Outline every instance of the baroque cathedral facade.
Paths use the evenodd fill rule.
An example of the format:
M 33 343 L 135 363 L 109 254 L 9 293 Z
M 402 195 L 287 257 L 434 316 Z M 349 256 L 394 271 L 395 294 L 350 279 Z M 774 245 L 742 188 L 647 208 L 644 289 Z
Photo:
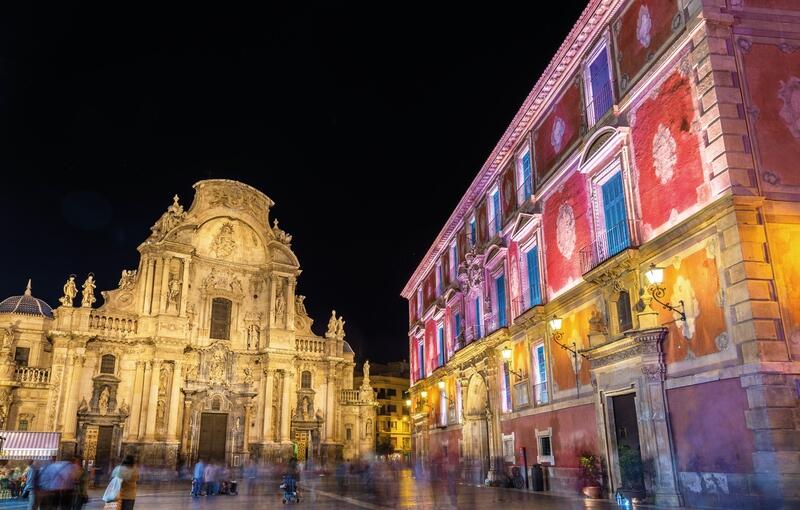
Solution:
M 294 455 L 303 460 L 322 463 L 365 456 L 373 452 L 376 405 L 368 376 L 359 388 L 353 388 L 354 353 L 344 338 L 344 321 L 333 312 L 324 337 L 313 333 L 302 295 L 295 294 L 301 265 L 291 249 L 291 237 L 268 219 L 273 202 L 261 192 L 245 184 L 229 180 L 206 180 L 196 183 L 194 202 L 186 211 L 177 197 L 151 229 L 153 233 L 138 248 L 140 260 L 137 270 L 123 270 L 117 289 L 101 292 L 103 305 L 96 307 L 94 275 L 82 282 L 70 275 L 57 309 L 32 296 L 30 282 L 24 294 L 0 302 L 0 430 L 60 431 L 62 456 L 78 454 L 102 470 L 127 453 L 135 454 L 142 464 L 172 468 L 203 457 L 235 466 L 254 461 L 286 459 Z

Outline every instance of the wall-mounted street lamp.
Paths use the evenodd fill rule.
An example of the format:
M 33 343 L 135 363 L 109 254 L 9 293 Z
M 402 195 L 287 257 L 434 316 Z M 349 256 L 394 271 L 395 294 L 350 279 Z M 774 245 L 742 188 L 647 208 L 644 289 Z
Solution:
M 505 345 L 501 352 L 503 358 L 506 362 L 511 360 L 513 352 L 511 348 Z M 507 370 L 514 375 L 520 379 L 525 379 L 524 374 L 520 371 L 521 372 L 516 371 L 509 366 L 511 365 L 507 365 Z
M 408 407 L 410 407 L 412 403 L 412 400 L 410 399 L 406 399 L 405 401 L 405 405 Z
M 426 390 L 422 390 L 420 393 L 421 398 L 423 399 L 427 399 L 428 395 L 428 392 Z
M 562 343 L 563 333 L 561 330 L 563 322 L 562 319 L 554 315 L 552 319 L 548 322 L 552 331 L 552 337 L 551 337 L 556 344 L 563 349 L 569 351 L 573 357 L 576 387 L 576 391 L 579 396 L 580 392 L 580 387 L 578 367 L 578 355 L 586 359 L 589 357 L 578 351 L 576 342 L 573 340 L 571 348 Z
M 647 291 L 652 299 L 668 310 L 679 315 L 679 318 L 673 322 L 686 321 L 685 306 L 683 300 L 679 300 L 679 305 L 675 307 L 661 300 L 666 296 L 666 288 L 662 286 L 664 275 L 664 269 L 655 266 L 655 264 L 650 264 L 650 268 L 644 273 L 648 284 Z

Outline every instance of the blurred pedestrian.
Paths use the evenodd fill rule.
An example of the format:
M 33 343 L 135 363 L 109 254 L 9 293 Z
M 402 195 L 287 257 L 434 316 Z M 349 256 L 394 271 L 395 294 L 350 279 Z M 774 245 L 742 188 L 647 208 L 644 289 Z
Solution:
M 192 484 L 192 493 L 191 493 L 193 497 L 200 497 L 203 493 L 203 488 L 205 481 L 204 475 L 206 466 L 201 457 L 194 467 L 193 473 Z
M 40 502 L 39 499 L 40 494 L 39 485 L 39 472 L 33 460 L 29 460 L 27 463 L 27 467 L 25 473 L 25 484 L 23 488 L 23 497 L 28 499 L 28 510 L 38 510 Z
M 139 479 L 139 471 L 136 466 L 134 457 L 128 454 L 124 459 L 121 465 L 117 466 L 112 473 L 112 477 L 119 477 L 122 481 L 119 496 L 121 503 L 119 510 L 133 510 L 135 502 L 137 489 L 137 483 Z

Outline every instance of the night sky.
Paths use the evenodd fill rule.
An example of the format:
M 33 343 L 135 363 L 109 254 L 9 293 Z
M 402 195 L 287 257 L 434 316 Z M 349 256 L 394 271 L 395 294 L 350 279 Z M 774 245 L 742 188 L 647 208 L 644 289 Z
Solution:
M 34 295 L 55 306 L 67 274 L 76 273 L 81 283 L 89 271 L 95 273 L 99 290 L 115 289 L 122 268 L 137 268 L 139 245 L 177 192 L 188 209 L 195 181 L 210 178 L 238 179 L 266 193 L 276 204 L 270 215 L 290 234 L 303 271 L 297 286 L 321 335 L 333 307 L 345 317 L 347 337 L 360 360 L 407 359 L 407 306 L 400 291 L 581 12 L 586 1 L 561 1 L 552 13 L 544 12 L 540 2 L 528 2 L 525 9 L 493 2 L 476 11 L 462 4 L 443 5 L 375 2 L 373 6 L 337 2 L 249 11 L 224 2 L 171 7 L 167 1 L 150 10 L 137 3 L 77 7 L 55 4 L 36 11 L 0 13 L 0 220 L 3 224 L 0 257 L 0 297 L 20 294 L 31 277 Z

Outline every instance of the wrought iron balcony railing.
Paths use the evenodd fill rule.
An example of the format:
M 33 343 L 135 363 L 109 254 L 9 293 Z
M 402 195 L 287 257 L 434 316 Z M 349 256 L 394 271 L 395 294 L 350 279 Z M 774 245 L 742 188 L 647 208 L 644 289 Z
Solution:
M 585 274 L 607 260 L 628 248 L 635 246 L 633 236 L 636 232 L 634 220 L 626 219 L 605 230 L 596 234 L 595 240 L 583 247 L 579 253 L 582 273 Z
M 549 403 L 549 398 L 548 385 L 546 381 L 545 382 L 533 385 L 534 398 L 534 402 L 536 406 L 540 406 Z

